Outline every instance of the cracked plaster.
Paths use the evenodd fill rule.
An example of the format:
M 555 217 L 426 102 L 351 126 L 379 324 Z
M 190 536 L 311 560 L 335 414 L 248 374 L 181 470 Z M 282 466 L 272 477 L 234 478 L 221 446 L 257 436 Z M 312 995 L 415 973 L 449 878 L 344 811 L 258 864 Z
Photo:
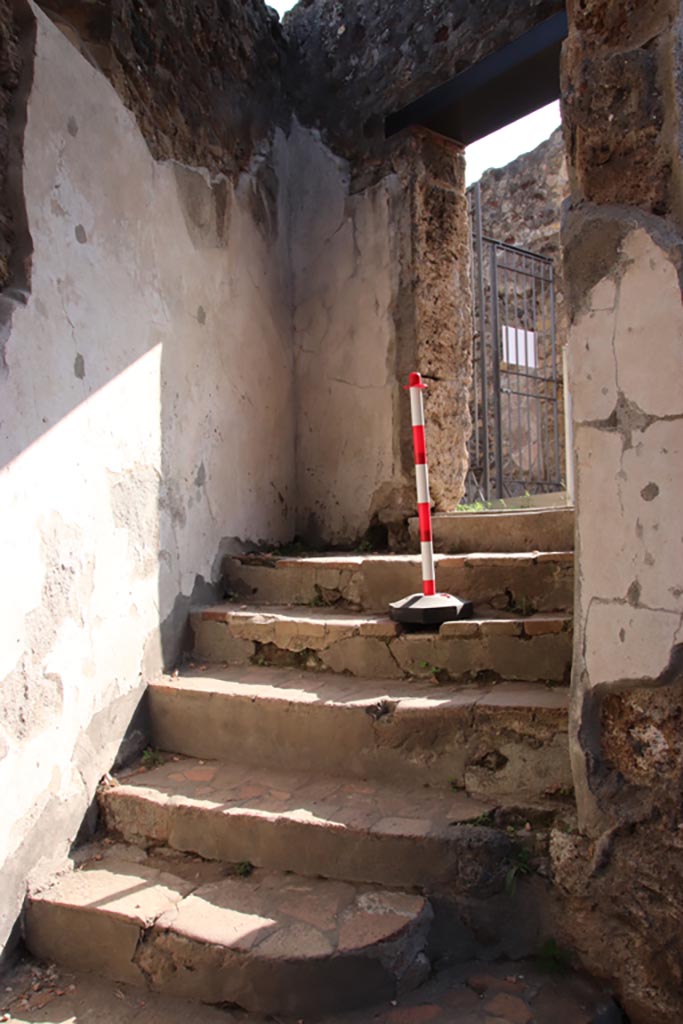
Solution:
M 571 330 L 570 361 L 574 414 L 578 427 L 575 439 L 579 514 L 579 615 L 584 636 L 586 683 L 592 685 L 622 679 L 655 678 L 667 661 L 682 611 L 682 578 L 663 569 L 682 565 L 683 537 L 677 508 L 683 484 L 683 399 L 679 388 L 683 373 L 683 308 L 676 262 L 641 228 L 625 236 L 615 278 L 606 278 L 592 289 L 587 310 L 578 316 Z M 657 294 L 656 303 L 644 302 L 644 296 Z M 588 515 L 582 511 L 600 508 L 600 515 Z M 652 340 L 657 338 L 657 356 L 653 359 Z
M 681 298 L 680 181 L 680 76 L 674 80 L 681 25 L 680 5 L 664 0 L 616 5 L 607 0 L 589 0 L 569 6 L 570 32 L 563 54 L 563 118 L 572 190 L 562 226 L 570 318 L 569 358 L 577 474 L 575 635 L 570 716 L 570 749 L 581 837 L 553 837 L 553 878 L 565 895 L 561 931 L 574 943 L 586 967 L 614 978 L 628 1019 L 649 1024 L 672 1024 L 680 1019 L 680 924 L 678 912 L 681 811 L 682 606 L 681 449 L 683 442 L 683 308 Z

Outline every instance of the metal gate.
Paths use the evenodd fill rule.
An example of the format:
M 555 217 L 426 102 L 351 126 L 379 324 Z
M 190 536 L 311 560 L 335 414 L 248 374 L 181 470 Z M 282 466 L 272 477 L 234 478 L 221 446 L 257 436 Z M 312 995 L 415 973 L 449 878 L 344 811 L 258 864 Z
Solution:
M 561 385 L 557 347 L 553 260 L 483 235 L 479 184 L 471 192 L 473 302 L 474 306 L 472 416 L 473 431 L 469 447 L 469 468 L 464 501 L 468 502 L 562 491 L 560 440 L 560 401 Z

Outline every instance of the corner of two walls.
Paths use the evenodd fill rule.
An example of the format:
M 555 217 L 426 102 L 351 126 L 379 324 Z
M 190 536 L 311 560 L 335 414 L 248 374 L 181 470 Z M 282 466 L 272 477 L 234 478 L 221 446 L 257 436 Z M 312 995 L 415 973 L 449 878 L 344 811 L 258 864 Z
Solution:
M 273 171 L 282 134 L 253 158 L 250 171 L 234 179 L 170 162 L 155 162 L 134 118 L 105 77 L 84 60 L 45 15 L 32 5 L 37 30 L 24 136 L 23 197 L 33 248 L 30 296 L 15 308 L 4 342 L 0 382 L 0 490 L 2 562 L 7 583 L 2 601 L 0 783 L 4 795 L 0 863 L 0 949 L 6 944 L 27 887 L 56 869 L 73 842 L 102 774 L 110 768 L 150 677 L 175 658 L 189 602 L 216 592 L 221 554 L 247 540 L 276 543 L 291 539 L 294 529 L 293 369 L 284 198 Z
M 349 166 L 326 147 L 315 130 L 306 130 L 295 122 L 289 140 L 289 176 L 291 211 L 290 253 L 293 277 L 293 323 L 296 372 L 296 407 L 297 534 L 313 545 L 352 543 L 364 534 L 372 519 L 379 493 L 395 479 L 397 456 L 393 426 L 396 413 L 395 350 L 392 315 L 398 284 L 393 218 L 400 200 L 398 180 L 390 175 L 359 194 L 352 193 Z
M 425 132 L 408 133 L 391 144 L 379 166 L 339 158 L 324 144 L 318 132 L 295 124 L 290 139 L 289 166 L 297 404 L 297 450 L 298 534 L 314 546 L 354 544 L 368 534 L 401 544 L 406 518 L 415 514 L 414 476 L 409 408 L 402 385 L 412 370 L 419 369 L 427 381 L 426 406 L 432 497 L 438 509 L 454 508 L 463 493 L 470 425 L 468 404 L 457 401 L 467 391 L 471 372 L 471 320 L 468 234 L 462 149 Z

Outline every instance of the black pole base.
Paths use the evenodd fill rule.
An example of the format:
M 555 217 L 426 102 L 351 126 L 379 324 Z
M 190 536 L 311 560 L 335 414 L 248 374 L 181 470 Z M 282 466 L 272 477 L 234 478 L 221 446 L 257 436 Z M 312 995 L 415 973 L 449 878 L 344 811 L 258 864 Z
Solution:
M 473 618 L 473 604 L 469 601 L 464 601 L 452 595 L 445 593 L 439 593 L 429 596 L 417 593 L 398 601 L 389 604 L 389 614 L 391 619 L 403 624 L 427 626 L 432 625 L 439 625 L 445 622 Z

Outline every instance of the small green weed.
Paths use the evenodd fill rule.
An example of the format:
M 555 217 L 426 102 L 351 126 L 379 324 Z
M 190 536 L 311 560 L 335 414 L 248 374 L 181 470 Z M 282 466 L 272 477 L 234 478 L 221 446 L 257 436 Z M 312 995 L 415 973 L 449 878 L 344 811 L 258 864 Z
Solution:
M 529 852 L 525 847 L 518 847 L 513 853 L 508 862 L 508 869 L 505 880 L 505 891 L 509 896 L 513 896 L 516 891 L 518 878 L 532 874 L 534 869 L 531 860 Z
M 485 812 L 467 823 L 471 825 L 483 827 L 491 827 L 494 823 L 494 816 L 492 812 Z
M 165 756 L 159 751 L 151 747 L 147 747 L 142 754 L 141 761 L 142 765 L 147 768 L 151 768 L 165 764 Z
M 254 865 L 248 861 L 237 862 L 235 866 L 235 874 L 240 877 L 247 878 L 254 872 Z
M 461 503 L 456 508 L 456 512 L 478 512 L 488 510 L 495 508 L 501 508 L 503 509 L 507 507 L 505 501 L 498 499 L 493 499 L 489 501 L 482 500 L 469 503 Z
M 511 605 L 510 610 L 521 617 L 528 617 L 536 613 L 536 607 L 529 601 L 525 595 L 521 595 L 516 603 Z
M 544 943 L 537 957 L 540 968 L 547 973 L 552 974 L 565 974 L 571 969 L 571 955 L 569 951 L 560 946 L 554 938 L 549 938 Z

